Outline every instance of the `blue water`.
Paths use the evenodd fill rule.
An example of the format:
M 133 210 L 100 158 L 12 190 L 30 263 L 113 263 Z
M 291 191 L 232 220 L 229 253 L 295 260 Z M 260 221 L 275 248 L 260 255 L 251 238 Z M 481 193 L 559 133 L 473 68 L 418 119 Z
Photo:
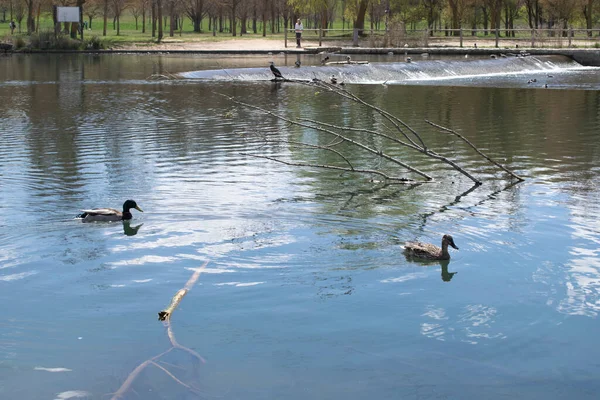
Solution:
M 478 187 L 452 169 L 381 139 L 363 139 L 435 177 L 435 182 L 417 185 L 384 185 L 366 176 L 282 164 L 251 156 L 267 155 L 288 161 L 330 164 L 338 162 L 334 155 L 279 142 L 264 143 L 264 133 L 273 139 L 330 143 L 330 139 L 231 103 L 221 93 L 289 117 L 384 130 L 383 121 L 374 113 L 310 86 L 272 82 L 152 81 L 149 75 L 211 69 L 216 60 L 192 56 L 20 56 L 0 58 L 0 96 L 7 100 L 0 105 L 0 297 L 5 314 L 0 325 L 0 399 L 107 399 L 119 390 L 137 366 L 172 347 L 165 328 L 156 318 L 196 269 L 209 262 L 172 316 L 172 329 L 178 343 L 198 353 L 204 361 L 176 348 L 134 377 L 123 399 L 224 399 L 332 399 L 397 398 L 410 399 L 597 398 L 600 350 L 596 347 L 600 306 L 599 220 L 600 95 L 594 90 L 580 90 L 580 85 L 596 85 L 589 71 L 561 71 L 566 85 L 558 90 L 506 83 L 507 77 L 470 79 L 474 84 L 346 85 L 348 90 L 404 119 L 422 134 L 429 147 L 453 158 L 485 183 Z M 458 247 L 448 265 L 416 263 L 401 254 L 402 242 L 417 239 L 438 244 L 445 233 L 452 234 Z M 127 197 L 135 199 L 145 212 L 135 212 L 131 223 L 82 223 L 74 218 L 81 208 L 119 207 Z M 518 184 L 488 164 L 458 140 L 428 127 L 425 119 L 453 128 L 526 179 Z M 343 150 L 364 168 L 392 168 L 369 155 L 348 146 Z M 269 59 L 247 59 L 250 68 Z M 236 65 L 234 58 L 217 61 Z

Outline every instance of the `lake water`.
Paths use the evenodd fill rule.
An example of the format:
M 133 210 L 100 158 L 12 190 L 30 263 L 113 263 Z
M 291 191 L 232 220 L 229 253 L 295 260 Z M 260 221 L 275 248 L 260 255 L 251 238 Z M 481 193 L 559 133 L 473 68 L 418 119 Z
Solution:
M 383 121 L 374 113 L 310 85 L 269 82 L 268 61 L 273 59 L 285 74 L 292 74 L 295 56 L 239 57 L 120 55 L 17 55 L 0 58 L 0 297 L 4 315 L 0 323 L 0 399 L 107 399 L 121 387 L 135 367 L 171 348 L 166 329 L 156 317 L 197 268 L 208 262 L 197 282 L 173 314 L 172 328 L 178 343 L 200 354 L 205 363 L 181 349 L 172 350 L 135 375 L 122 399 L 534 399 L 595 399 L 600 388 L 600 350 L 596 344 L 600 328 L 600 82 L 598 69 L 581 68 L 565 60 L 541 60 L 533 70 L 513 64 L 509 73 L 472 73 L 490 67 L 495 60 L 479 60 L 471 72 L 450 76 L 465 66 L 458 60 L 413 60 L 412 65 L 441 62 L 448 72 L 420 79 L 378 79 L 345 87 L 362 98 L 397 115 L 421 133 L 430 148 L 453 158 L 485 183 L 479 187 L 446 166 L 375 137 L 362 139 L 433 176 L 436 182 L 418 185 L 383 185 L 367 176 L 291 166 L 251 156 L 266 155 L 297 163 L 338 164 L 335 155 L 279 142 L 264 143 L 264 137 L 328 144 L 332 139 L 232 103 L 220 93 L 292 118 L 306 118 L 341 125 L 383 130 Z M 452 234 L 458 247 L 448 264 L 423 264 L 405 259 L 400 248 L 404 241 L 417 239 L 438 244 L 445 233 Z M 74 218 L 81 208 L 120 207 L 127 198 L 135 199 L 145 212 L 134 211 L 132 223 L 82 223 Z M 517 185 L 456 139 L 430 128 L 425 119 L 454 129 L 526 179 Z M 376 169 L 391 166 L 353 148 L 344 149 L 360 167 Z M 215 79 L 216 71 L 247 68 L 229 81 Z M 304 57 L 302 71 L 318 72 L 319 57 Z M 164 81 L 148 80 L 152 74 L 180 74 L 187 78 Z M 403 56 L 371 58 L 378 63 L 403 63 Z

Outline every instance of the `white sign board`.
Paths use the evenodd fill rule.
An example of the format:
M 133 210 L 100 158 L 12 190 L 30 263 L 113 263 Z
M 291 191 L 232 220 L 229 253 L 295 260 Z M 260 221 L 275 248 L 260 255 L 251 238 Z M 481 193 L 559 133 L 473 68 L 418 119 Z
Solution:
M 80 18 L 79 7 L 57 7 L 57 22 L 79 22 Z

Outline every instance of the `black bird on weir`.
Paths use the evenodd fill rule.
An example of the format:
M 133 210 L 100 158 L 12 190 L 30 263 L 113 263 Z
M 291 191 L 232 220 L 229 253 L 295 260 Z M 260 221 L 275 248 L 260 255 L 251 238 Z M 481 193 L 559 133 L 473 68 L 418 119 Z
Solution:
M 274 66 L 274 62 L 271 61 L 270 64 L 270 69 L 273 74 L 275 77 L 276 78 L 284 79 L 284 78 L 281 73 L 279 69 L 278 69 Z

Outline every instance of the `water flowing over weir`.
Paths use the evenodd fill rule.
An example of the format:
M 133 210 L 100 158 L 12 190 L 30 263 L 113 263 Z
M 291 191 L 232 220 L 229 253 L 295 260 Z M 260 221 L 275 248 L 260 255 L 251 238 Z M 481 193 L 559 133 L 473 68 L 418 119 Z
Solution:
M 331 76 L 335 76 L 339 82 L 359 84 L 377 84 L 386 83 L 391 84 L 416 83 L 425 81 L 473 78 L 491 76 L 504 76 L 509 75 L 557 72 L 587 68 L 565 56 L 530 56 L 522 57 L 508 56 L 499 58 L 472 59 L 431 60 L 423 58 L 409 62 L 401 62 L 358 64 L 342 64 L 319 66 L 311 65 L 298 68 L 282 66 L 278 66 L 284 77 L 288 79 L 309 81 L 314 78 L 328 81 Z M 271 80 L 273 77 L 266 63 L 265 68 L 245 68 L 210 70 L 184 72 L 179 74 L 182 78 L 224 81 L 258 81 Z

